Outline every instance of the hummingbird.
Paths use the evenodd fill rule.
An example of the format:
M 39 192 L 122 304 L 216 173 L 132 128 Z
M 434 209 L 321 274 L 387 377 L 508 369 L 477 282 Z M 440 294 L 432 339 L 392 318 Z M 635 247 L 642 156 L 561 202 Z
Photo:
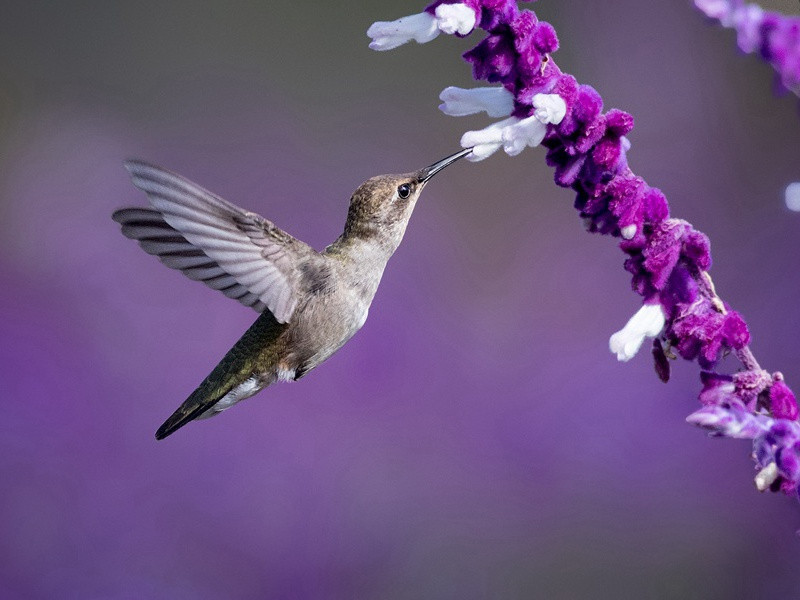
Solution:
M 387 262 L 400 244 L 420 193 L 435 174 L 472 151 L 469 147 L 415 172 L 374 176 L 359 186 L 351 197 L 343 233 L 320 253 L 258 214 L 244 210 L 171 171 L 135 159 L 124 163 L 135 186 L 146 193 L 151 206 L 122 208 L 111 215 L 126 237 L 136 240 L 147 253 L 157 256 L 163 264 L 232 298 L 261 314 L 203 381 L 156 431 L 155 438 L 161 440 L 193 420 L 212 417 L 278 381 L 297 381 L 340 349 L 364 324 Z

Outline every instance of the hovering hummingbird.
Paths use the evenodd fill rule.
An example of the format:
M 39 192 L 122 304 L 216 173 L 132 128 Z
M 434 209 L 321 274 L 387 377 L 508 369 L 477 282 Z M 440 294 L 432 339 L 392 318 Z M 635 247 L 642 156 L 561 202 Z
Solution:
M 399 246 L 420 193 L 434 175 L 472 150 L 465 149 L 418 171 L 397 175 L 382 175 L 371 178 L 358 187 L 350 201 L 344 232 L 321 253 L 258 215 L 238 207 L 178 175 L 151 164 L 134 160 L 125 163 L 135 186 L 146 192 L 152 208 L 124 208 L 112 213 L 126 237 L 137 240 L 143 249 L 166 265 L 262 313 L 199 386 L 157 430 L 156 439 L 163 439 L 193 419 L 212 417 L 275 382 L 297 380 L 331 356 L 363 326 L 389 257 Z

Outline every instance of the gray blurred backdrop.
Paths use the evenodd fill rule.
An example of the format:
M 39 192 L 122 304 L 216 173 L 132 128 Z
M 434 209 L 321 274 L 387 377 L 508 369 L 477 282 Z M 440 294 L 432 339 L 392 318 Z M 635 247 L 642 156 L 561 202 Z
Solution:
M 0 593 L 3 598 L 784 598 L 800 596 L 800 505 L 786 497 L 756 494 L 748 442 L 712 440 L 683 421 L 697 406 L 697 366 L 677 362 L 668 386 L 656 379 L 647 351 L 620 365 L 607 349 L 608 338 L 639 307 L 614 240 L 584 234 L 569 191 L 555 187 L 541 149 L 451 167 L 425 190 L 399 252 L 392 258 L 364 329 L 330 361 L 298 384 L 277 386 L 216 419 L 192 425 L 158 444 L 152 434 L 256 317 L 253 312 L 169 270 L 122 237 L 109 215 L 116 207 L 147 202 L 120 166 L 125 158 L 140 157 L 173 169 L 321 249 L 341 232 L 350 192 L 369 175 L 420 168 L 457 150 L 460 133 L 489 124 L 486 118 L 449 119 L 436 109 L 441 88 L 472 85 L 470 70 L 459 56 L 481 38 L 445 38 L 380 54 L 366 48 L 369 23 L 418 12 L 423 5 L 408 1 L 330 2 L 240 1 L 2 2 L 0 37 Z M 800 120 L 797 98 L 772 96 L 772 68 L 736 51 L 733 32 L 710 26 L 688 1 L 542 1 L 531 6 L 560 32 L 559 65 L 637 119 L 629 157 L 633 169 L 667 194 L 673 212 L 710 234 L 717 290 L 748 319 L 758 359 L 800 392 L 800 216 L 784 208 L 783 188 L 800 177 Z M 772 4 L 798 12 L 796 1 Z

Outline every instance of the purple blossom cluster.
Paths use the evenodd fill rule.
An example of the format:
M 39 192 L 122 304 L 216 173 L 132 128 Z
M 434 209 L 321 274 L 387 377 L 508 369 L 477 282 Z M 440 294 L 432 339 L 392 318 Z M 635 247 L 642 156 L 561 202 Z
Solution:
M 709 17 L 718 21 L 724 26 L 735 29 L 737 33 L 737 45 L 744 54 L 755 52 L 775 69 L 778 90 L 789 91 L 800 96 L 800 17 L 784 15 L 776 12 L 765 11 L 756 4 L 747 4 L 742 0 L 695 0 L 695 6 Z
M 528 10 L 521 10 L 515 0 L 437 0 L 426 7 L 424 13 L 389 23 L 376 23 L 369 31 L 375 49 L 385 49 L 388 38 L 393 48 L 411 39 L 428 41 L 441 31 L 466 36 L 475 28 L 485 29 L 487 36 L 463 56 L 472 66 L 474 78 L 501 86 L 474 90 L 447 88 L 442 94 L 444 113 L 458 115 L 484 111 L 493 116 L 509 116 L 481 131 L 464 134 L 461 145 L 473 148 L 472 160 L 481 160 L 502 146 L 511 156 L 527 145 L 547 148 L 546 161 L 555 170 L 555 183 L 576 192 L 575 206 L 589 231 L 618 238 L 621 250 L 627 255 L 624 266 L 632 276 L 632 288 L 643 298 L 643 306 L 620 332 L 611 337 L 610 346 L 620 360 L 630 360 L 646 338 L 654 338 L 652 354 L 658 376 L 666 383 L 675 355 L 699 363 L 703 387 L 699 397 L 703 407 L 687 419 L 718 436 L 752 439 L 758 471 L 756 486 L 797 495 L 800 482 L 800 427 L 796 400 L 780 373 L 770 374 L 760 368 L 749 348 L 750 336 L 745 320 L 718 297 L 708 272 L 712 263 L 709 239 L 686 221 L 670 217 L 666 196 L 630 170 L 625 153 L 631 148 L 627 136 L 634 127 L 633 116 L 617 108 L 605 111 L 600 93 L 559 69 L 552 57 L 559 44 L 555 29 Z M 761 47 L 786 68 L 800 69 L 796 22 L 792 33 L 764 14 L 758 34 L 770 38 Z M 722 358 L 735 353 L 743 368 L 732 376 L 717 372 Z M 406 28 L 412 18 L 426 27 L 424 35 Z M 540 135 L 530 135 L 531 128 L 540 128 Z

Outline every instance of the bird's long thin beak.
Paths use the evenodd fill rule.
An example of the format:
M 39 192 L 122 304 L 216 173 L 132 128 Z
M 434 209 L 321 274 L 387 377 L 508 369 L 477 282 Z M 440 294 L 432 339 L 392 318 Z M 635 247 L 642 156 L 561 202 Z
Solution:
M 419 183 L 425 183 L 437 173 L 449 165 L 470 153 L 473 148 L 467 148 L 439 161 L 428 167 L 420 170 Z

